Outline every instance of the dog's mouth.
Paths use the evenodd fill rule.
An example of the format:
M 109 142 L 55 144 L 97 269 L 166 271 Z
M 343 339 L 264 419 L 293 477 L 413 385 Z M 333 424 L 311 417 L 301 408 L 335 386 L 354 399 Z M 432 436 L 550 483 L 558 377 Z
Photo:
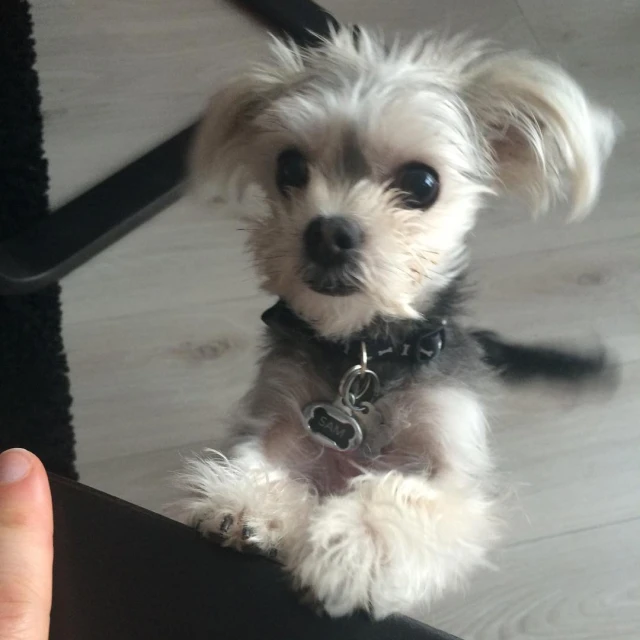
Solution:
M 353 283 L 341 282 L 322 282 L 308 281 L 306 285 L 315 292 L 323 295 L 335 297 L 346 297 L 358 292 L 359 288 Z
M 304 269 L 303 278 L 306 285 L 313 291 L 320 294 L 333 297 L 346 297 L 352 295 L 361 291 L 361 287 L 357 281 L 350 275 L 341 270 L 319 270 L 311 268 Z

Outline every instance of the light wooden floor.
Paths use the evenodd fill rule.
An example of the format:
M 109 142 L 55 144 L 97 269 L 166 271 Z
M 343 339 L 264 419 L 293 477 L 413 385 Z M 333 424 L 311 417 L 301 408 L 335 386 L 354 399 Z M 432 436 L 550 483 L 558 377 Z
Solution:
M 494 420 L 495 443 L 506 482 L 515 489 L 510 531 L 503 549 L 494 556 L 498 571 L 480 574 L 465 593 L 436 606 L 428 621 L 469 639 L 639 640 L 640 636 L 640 184 L 640 0 L 393 0 L 325 0 L 325 5 L 343 19 L 384 26 L 388 29 L 470 28 L 515 46 L 539 50 L 567 65 L 596 97 L 615 108 L 627 125 L 611 165 L 601 205 L 588 221 L 578 226 L 551 219 L 533 224 L 522 213 L 501 209 L 485 213 L 474 240 L 476 275 L 480 284 L 476 312 L 481 322 L 523 338 L 554 336 L 591 339 L 600 335 L 625 362 L 623 384 L 614 399 L 556 397 L 534 391 L 507 398 Z M 85 482 L 155 510 L 172 497 L 168 474 L 180 466 L 180 455 L 214 441 L 221 418 L 246 387 L 251 371 L 259 314 L 268 301 L 258 292 L 242 251 L 242 237 L 234 221 L 181 201 L 64 281 L 64 332 L 71 368 L 80 469 Z M 51 162 L 51 202 L 59 204 L 182 126 L 198 113 L 211 89 L 246 59 L 261 55 L 267 35 L 222 0 L 35 0 L 36 32 L 44 100 L 47 151 Z

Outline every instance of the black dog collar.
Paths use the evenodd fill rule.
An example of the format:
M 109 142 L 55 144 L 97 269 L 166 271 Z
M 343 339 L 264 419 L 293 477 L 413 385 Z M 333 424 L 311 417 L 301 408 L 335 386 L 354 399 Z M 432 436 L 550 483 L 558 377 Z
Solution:
M 334 350 L 356 361 L 360 360 L 363 342 L 366 348 L 368 361 L 404 361 L 409 364 L 420 365 L 426 364 L 438 356 L 445 346 L 446 330 L 446 321 L 442 320 L 435 321 L 425 320 L 407 323 L 407 329 L 401 333 L 401 337 L 388 335 L 372 338 L 365 333 L 357 334 L 347 341 L 333 341 L 318 335 L 310 325 L 296 314 L 283 300 L 279 300 L 276 304 L 263 313 L 262 320 L 269 328 L 281 333 L 289 333 L 294 332 L 304 335 L 310 340 L 326 349 Z

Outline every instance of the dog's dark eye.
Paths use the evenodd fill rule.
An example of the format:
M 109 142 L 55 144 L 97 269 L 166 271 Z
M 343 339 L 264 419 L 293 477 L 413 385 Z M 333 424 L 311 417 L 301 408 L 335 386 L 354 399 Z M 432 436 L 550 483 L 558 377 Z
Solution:
M 438 173 L 431 166 L 417 162 L 410 162 L 400 168 L 392 185 L 404 194 L 404 201 L 407 207 L 412 208 L 427 208 L 433 205 L 439 194 L 440 185 Z
M 307 161 L 303 154 L 297 148 L 290 148 L 281 152 L 277 160 L 276 182 L 277 186 L 281 193 L 287 195 L 290 188 L 300 188 L 306 186 L 309 180 L 309 169 Z

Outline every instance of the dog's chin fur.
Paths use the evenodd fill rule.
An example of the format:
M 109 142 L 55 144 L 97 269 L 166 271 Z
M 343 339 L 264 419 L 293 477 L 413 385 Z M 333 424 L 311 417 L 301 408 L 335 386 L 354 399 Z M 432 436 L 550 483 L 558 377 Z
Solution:
M 299 587 L 309 591 L 331 614 L 342 615 L 361 607 L 380 617 L 429 602 L 483 562 L 496 536 L 493 475 L 481 398 L 490 377 L 477 341 L 457 323 L 456 309 L 443 303 L 459 286 L 466 263 L 465 241 L 487 196 L 504 192 L 522 196 L 534 213 L 545 212 L 558 201 L 566 201 L 572 218 L 586 215 L 598 195 L 602 166 L 612 146 L 615 126 L 610 114 L 589 102 L 578 85 L 561 68 L 525 54 L 501 52 L 484 43 L 425 35 L 404 44 L 362 30 L 356 39 L 348 29 L 333 33 L 321 47 L 305 50 L 290 43 L 274 42 L 272 60 L 239 77 L 214 98 L 191 155 L 194 181 L 239 202 L 248 223 L 248 247 L 265 291 L 282 298 L 322 336 L 343 339 L 376 326 L 433 315 L 449 318 L 448 345 L 440 357 L 416 373 L 389 369 L 377 404 L 390 438 L 378 459 L 362 461 L 328 451 L 304 434 L 302 408 L 313 401 L 333 402 L 337 393 L 336 364 L 301 341 L 270 335 L 258 377 L 234 419 L 226 456 L 192 462 L 182 480 L 189 495 L 182 503 L 182 519 L 208 532 L 223 533 L 227 544 L 277 552 Z M 335 215 L 348 216 L 363 232 L 356 270 L 340 275 L 358 291 L 343 297 L 314 292 L 305 281 L 303 234 L 312 218 Z M 429 208 L 409 209 L 393 182 L 402 165 L 416 162 L 432 166 L 441 179 L 438 198 Z M 280 190 L 275 182 L 278 155 L 290 147 L 298 148 L 308 162 L 309 180 L 303 187 Z
M 434 297 L 440 289 L 435 287 L 422 289 L 414 298 L 410 297 L 403 303 L 397 300 L 396 304 L 376 296 L 376 292 L 356 292 L 342 296 L 336 296 L 319 293 L 302 283 L 294 282 L 291 287 L 276 288 L 264 287 L 268 291 L 285 300 L 297 314 L 313 326 L 317 333 L 327 338 L 340 339 L 346 338 L 363 330 L 377 320 L 393 322 L 399 320 L 417 320 L 423 317 L 423 310 L 428 309 Z M 446 278 L 441 277 L 441 286 L 447 284 L 460 271 L 452 269 Z

